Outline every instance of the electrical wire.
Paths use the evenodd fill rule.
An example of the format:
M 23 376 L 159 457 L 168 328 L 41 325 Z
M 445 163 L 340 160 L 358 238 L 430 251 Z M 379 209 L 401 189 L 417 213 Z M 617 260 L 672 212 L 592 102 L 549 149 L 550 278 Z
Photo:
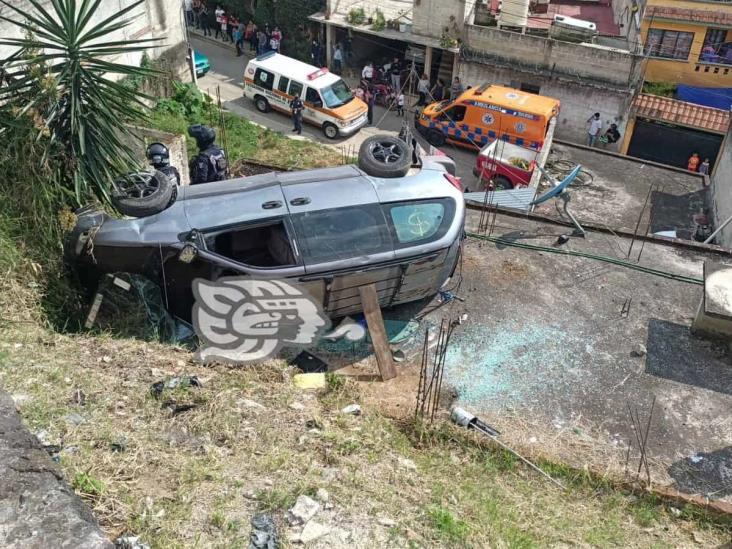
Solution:
M 467 236 L 481 240 L 488 241 L 501 245 L 536 251 L 552 253 L 568 256 L 579 257 L 600 261 L 627 268 L 641 272 L 681 282 L 699 285 L 703 285 L 704 281 L 700 279 L 643 266 L 623 260 L 600 255 L 572 250 L 567 250 L 553 247 L 522 243 L 517 242 L 501 237 L 486 236 L 470 232 L 468 232 Z

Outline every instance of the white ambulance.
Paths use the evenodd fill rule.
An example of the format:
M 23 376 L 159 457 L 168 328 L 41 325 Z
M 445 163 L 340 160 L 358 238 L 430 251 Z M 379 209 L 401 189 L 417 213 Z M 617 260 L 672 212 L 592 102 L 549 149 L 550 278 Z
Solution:
M 319 68 L 274 52 L 269 52 L 251 60 L 246 67 L 244 77 L 244 96 L 254 101 L 256 108 L 264 114 L 272 109 L 290 114 L 289 102 L 298 94 L 304 103 L 303 120 L 321 128 L 326 137 L 333 139 L 339 136 L 351 136 L 367 123 L 367 105 L 353 94 L 344 81 L 338 76 L 329 72 L 327 68 Z

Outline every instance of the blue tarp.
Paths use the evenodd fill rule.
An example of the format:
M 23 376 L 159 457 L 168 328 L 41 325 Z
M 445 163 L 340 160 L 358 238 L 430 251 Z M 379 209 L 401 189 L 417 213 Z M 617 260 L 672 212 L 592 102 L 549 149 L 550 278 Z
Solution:
M 729 110 L 732 106 L 732 88 L 710 88 L 696 87 L 679 84 L 676 91 L 677 99 L 692 103 L 716 108 L 725 110 Z

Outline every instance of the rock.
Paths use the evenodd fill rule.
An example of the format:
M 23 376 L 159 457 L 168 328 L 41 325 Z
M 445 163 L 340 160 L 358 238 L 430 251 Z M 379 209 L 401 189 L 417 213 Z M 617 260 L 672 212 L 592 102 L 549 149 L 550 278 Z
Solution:
M 11 548 L 26 548 L 67 547 L 91 549 L 112 549 L 113 545 L 104 535 L 91 511 L 64 481 L 64 476 L 51 460 L 39 441 L 23 425 L 15 409 L 15 404 L 8 394 L 0 390 L 0 485 L 0 547 Z M 47 438 L 48 434 L 39 433 L 38 438 Z
M 680 509 L 679 509 L 675 507 L 671 506 L 668 508 L 671 513 L 672 514 L 677 517 L 681 516 L 682 513 Z
M 326 489 L 322 488 L 319 488 L 316 493 L 316 498 L 320 501 L 324 503 L 329 501 L 329 493 Z
M 289 407 L 290 408 L 297 411 L 301 411 L 305 409 L 305 406 L 302 404 L 298 402 L 294 402 L 290 404 Z
M 403 468 L 416 471 L 417 467 L 415 463 L 411 459 L 400 457 L 398 457 L 397 460 L 398 465 Z
M 325 482 L 331 483 L 335 481 L 338 477 L 339 473 L 340 472 L 338 468 L 329 467 L 322 469 L 321 476 Z
M 149 549 L 148 545 L 141 542 L 138 536 L 121 536 L 115 540 L 115 549 Z
M 325 525 L 319 523 L 313 520 L 309 520 L 303 529 L 299 537 L 299 541 L 304 544 L 306 544 L 318 539 L 330 533 L 331 528 Z
M 356 415 L 361 415 L 362 411 L 360 405 L 356 404 L 352 404 L 343 408 L 341 411 L 343 414 Z
M 69 423 L 76 426 L 80 425 L 86 422 L 85 418 L 79 414 L 77 413 L 71 413 L 65 416 L 65 420 Z
M 275 520 L 270 515 L 261 514 L 254 516 L 251 520 L 251 529 L 249 549 L 277 549 L 279 546 L 276 524 Z
M 634 346 L 630 353 L 631 357 L 642 357 L 646 355 L 647 351 L 645 345 L 639 343 Z
M 106 355 L 101 358 L 101 360 L 105 363 L 110 363 L 112 359 L 111 358 L 110 356 L 106 356 Z
M 319 503 L 307 496 L 302 495 L 297 498 L 295 505 L 287 512 L 287 520 L 290 525 L 301 525 L 307 523 L 317 514 L 321 507 Z
M 392 527 L 396 526 L 396 521 L 393 520 L 389 518 L 379 518 L 377 522 L 381 525 L 388 528 L 392 528 Z
M 257 402 L 249 399 L 241 398 L 237 400 L 237 405 L 243 406 L 254 409 L 265 410 L 265 406 L 264 406 Z

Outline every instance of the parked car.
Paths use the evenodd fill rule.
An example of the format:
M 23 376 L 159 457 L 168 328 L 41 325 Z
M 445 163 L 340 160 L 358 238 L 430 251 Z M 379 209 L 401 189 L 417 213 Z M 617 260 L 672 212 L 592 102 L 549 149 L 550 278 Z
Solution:
M 203 76 L 209 72 L 211 67 L 209 60 L 205 55 L 198 51 L 194 50 L 194 60 L 195 64 L 196 76 L 199 77 Z
M 191 284 L 194 278 L 214 279 L 231 275 L 298 280 L 333 319 L 361 311 L 358 286 L 375 283 L 381 305 L 385 307 L 433 296 L 450 277 L 457 263 L 464 224 L 464 206 L 459 180 L 449 173 L 451 159 L 444 156 L 423 156 L 411 147 L 408 134 L 407 141 L 393 136 L 375 136 L 364 141 L 359 153 L 359 165 L 260 175 L 181 188 L 171 205 L 170 182 L 160 172 L 134 177 L 118 189 L 117 206 L 138 215 L 142 204 L 148 204 L 147 216 L 134 219 L 114 219 L 96 208 L 79 211 L 77 225 L 67 241 L 66 254 L 90 287 L 103 273 L 120 272 L 142 273 L 160 285 L 173 314 L 188 321 L 193 303 Z

